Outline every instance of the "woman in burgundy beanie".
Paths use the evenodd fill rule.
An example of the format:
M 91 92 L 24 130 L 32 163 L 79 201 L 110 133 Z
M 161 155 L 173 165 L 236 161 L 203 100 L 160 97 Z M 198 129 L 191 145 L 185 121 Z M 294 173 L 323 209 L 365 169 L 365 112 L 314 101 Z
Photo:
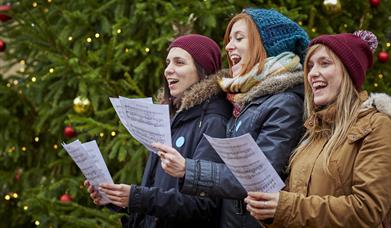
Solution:
M 391 209 L 391 139 L 391 97 L 385 94 L 372 94 L 369 98 L 366 91 L 361 91 L 367 69 L 373 64 L 373 54 L 377 44 L 376 36 L 369 31 L 359 31 L 352 34 L 323 35 L 312 40 L 304 63 L 305 85 L 305 121 L 306 133 L 290 160 L 290 172 L 286 188 L 282 191 L 275 193 L 249 192 L 246 199 L 247 209 L 256 219 L 263 221 L 273 217 L 271 227 L 390 227 Z
M 347 33 L 333 35 L 322 35 L 316 38 L 311 41 L 310 46 L 317 44 L 323 44 L 329 48 L 337 55 L 344 65 L 350 76 L 357 90 L 361 90 L 363 84 L 365 79 L 366 70 L 373 65 L 373 52 L 377 45 L 377 41 L 375 36 L 371 33 L 367 33 L 366 31 L 359 31 L 353 34 Z M 365 38 L 363 39 L 359 38 L 361 34 Z
M 175 47 L 181 48 L 188 52 L 192 57 L 196 63 L 203 67 L 205 71 L 205 75 L 209 75 L 215 73 L 221 69 L 221 57 L 220 48 L 215 41 L 209 38 L 202 35 L 196 34 L 190 34 L 188 35 L 180 36 L 172 42 L 169 46 L 169 50 Z
M 171 113 L 171 129 L 172 147 L 186 158 L 203 159 L 220 162 L 220 158 L 203 136 L 205 134 L 217 137 L 225 137 L 226 125 L 232 111 L 232 105 L 225 99 L 225 95 L 220 88 L 217 82 L 217 72 L 221 67 L 221 56 L 219 46 L 210 38 L 196 34 L 189 34 L 177 38 L 169 45 L 164 73 L 164 91 L 160 96 L 160 103 L 169 105 Z M 105 193 L 112 202 L 109 207 L 114 210 L 128 214 L 122 218 L 123 227 L 152 228 L 156 227 L 163 228 L 196 228 L 200 227 L 207 228 L 217 227 L 218 220 L 220 199 L 185 195 L 179 192 L 179 180 L 165 173 L 162 168 L 159 156 L 150 152 L 144 172 L 141 185 L 115 184 L 101 184 L 98 189 Z M 94 202 L 100 206 L 100 195 L 87 183 L 88 189 Z

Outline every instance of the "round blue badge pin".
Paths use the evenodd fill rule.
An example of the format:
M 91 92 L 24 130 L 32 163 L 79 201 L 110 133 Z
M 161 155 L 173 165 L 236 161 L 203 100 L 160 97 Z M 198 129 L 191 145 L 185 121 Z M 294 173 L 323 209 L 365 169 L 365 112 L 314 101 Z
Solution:
M 179 136 L 181 137 L 177 138 L 176 142 L 176 146 L 179 148 L 183 146 L 185 142 L 185 138 L 183 136 Z

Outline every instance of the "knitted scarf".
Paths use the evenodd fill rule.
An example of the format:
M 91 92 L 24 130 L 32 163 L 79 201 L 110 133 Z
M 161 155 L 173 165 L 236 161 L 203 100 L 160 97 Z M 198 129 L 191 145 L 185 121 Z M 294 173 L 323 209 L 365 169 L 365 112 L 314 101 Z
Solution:
M 233 116 L 238 117 L 240 113 L 246 102 L 247 93 L 254 89 L 254 87 L 260 88 L 265 81 L 269 81 L 274 78 L 278 81 L 280 76 L 292 73 L 298 73 L 302 74 L 302 66 L 299 57 L 293 53 L 289 52 L 284 52 L 276 56 L 270 57 L 266 59 L 265 64 L 263 70 L 259 73 L 257 73 L 260 64 L 256 64 L 251 70 L 251 71 L 244 75 L 231 78 L 220 78 L 219 84 L 223 91 L 227 92 L 227 99 L 233 104 L 234 108 L 233 112 Z M 283 77 L 280 78 L 283 80 Z

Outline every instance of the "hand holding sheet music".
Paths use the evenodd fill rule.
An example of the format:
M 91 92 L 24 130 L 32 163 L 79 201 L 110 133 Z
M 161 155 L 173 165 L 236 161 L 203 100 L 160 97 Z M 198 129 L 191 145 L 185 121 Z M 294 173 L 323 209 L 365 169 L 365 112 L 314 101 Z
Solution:
M 205 134 L 204 135 L 234 175 L 246 190 L 248 192 L 252 191 L 273 192 L 277 192 L 283 188 L 285 185 L 266 157 L 256 143 L 249 133 L 238 137 L 221 139 L 217 138 L 213 138 Z
M 82 144 L 79 140 L 77 140 L 69 144 L 62 143 L 62 145 L 67 152 L 80 169 L 89 182 L 93 185 L 95 190 L 99 192 L 102 197 L 102 204 L 106 204 L 110 202 L 105 193 L 98 191 L 98 185 L 102 183 L 114 183 L 101 154 L 98 146 L 95 140 L 88 142 Z

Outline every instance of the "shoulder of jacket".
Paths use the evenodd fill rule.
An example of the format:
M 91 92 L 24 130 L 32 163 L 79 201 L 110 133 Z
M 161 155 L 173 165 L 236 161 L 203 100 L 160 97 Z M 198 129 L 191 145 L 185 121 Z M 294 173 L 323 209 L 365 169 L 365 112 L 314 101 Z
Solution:
M 301 97 L 293 92 L 292 92 L 287 91 L 283 92 L 267 96 L 263 101 L 264 105 L 266 105 L 270 108 L 278 107 L 279 108 L 297 107 L 301 109 L 302 109 L 304 101 L 301 98 Z
M 361 112 L 365 112 L 363 115 L 359 116 L 356 122 L 349 131 L 348 135 L 348 139 L 350 143 L 352 143 L 367 136 L 367 135 L 371 133 L 377 128 L 389 128 L 390 130 L 390 135 L 391 133 L 391 117 L 373 107 L 371 108 L 367 108 Z
M 385 127 L 391 124 L 391 97 L 384 93 L 371 93 L 367 100 L 363 102 L 360 108 L 358 118 L 355 124 L 353 125 L 348 134 L 348 139 L 350 143 L 352 143 L 364 137 L 373 131 L 374 128 L 381 127 Z

